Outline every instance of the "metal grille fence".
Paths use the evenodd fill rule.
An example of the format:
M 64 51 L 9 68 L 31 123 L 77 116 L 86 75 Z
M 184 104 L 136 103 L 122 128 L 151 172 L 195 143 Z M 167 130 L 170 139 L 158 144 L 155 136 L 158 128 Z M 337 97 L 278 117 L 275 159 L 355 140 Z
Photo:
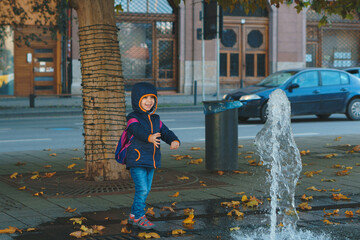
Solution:
M 328 16 L 329 24 L 318 29 L 318 22 L 321 18 L 321 15 L 317 14 L 313 11 L 307 11 L 307 34 L 306 57 L 306 67 L 318 67 L 343 68 L 357 66 L 360 64 L 360 23 L 359 16 L 355 15 L 353 20 L 343 19 L 337 15 Z
M 156 1 L 148 0 L 120 0 L 115 2 L 121 4 L 124 11 L 117 15 L 118 38 L 120 46 L 121 57 L 123 66 L 123 73 L 125 81 L 125 89 L 129 91 L 134 83 L 145 81 L 153 84 L 160 90 L 176 90 L 176 62 L 175 58 L 176 54 L 176 18 L 175 8 L 166 0 L 160 0 Z

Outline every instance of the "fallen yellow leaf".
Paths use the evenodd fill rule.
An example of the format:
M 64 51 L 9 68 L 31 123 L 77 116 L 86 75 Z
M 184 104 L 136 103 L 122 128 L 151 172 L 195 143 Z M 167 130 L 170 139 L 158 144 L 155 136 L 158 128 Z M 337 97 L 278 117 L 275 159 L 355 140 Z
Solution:
M 67 212 L 71 213 L 76 211 L 78 209 L 76 208 L 72 209 L 70 206 L 66 208 L 65 211 L 66 212 Z
M 200 150 L 202 148 L 198 147 L 191 147 L 190 150 Z
M 247 207 L 254 207 L 258 206 L 259 202 L 258 204 L 258 201 L 254 200 L 252 200 L 246 203 Z
M 152 238 L 160 238 L 160 237 L 157 233 L 153 232 L 148 233 L 144 232 L 140 233 L 139 232 L 138 237 L 139 237 L 147 239 Z
M 329 179 L 323 178 L 322 177 L 321 182 L 336 182 L 336 180 L 334 179 Z
M 353 217 L 353 212 L 351 211 L 345 211 L 345 216 L 348 217 Z
M 188 180 L 189 178 L 190 177 L 184 176 L 178 177 L 177 175 L 177 179 L 180 180 Z
M 305 201 L 313 200 L 313 197 L 312 196 L 308 196 L 307 198 L 306 194 L 303 194 L 301 198 L 304 202 Z
M 67 167 L 68 169 L 72 169 L 77 165 L 75 164 L 70 164 L 72 165 L 68 165 Z
M 243 195 L 241 201 L 244 202 L 248 202 L 249 200 L 246 195 Z
M 183 224 L 187 224 L 191 225 L 195 223 L 193 220 L 194 216 L 194 214 L 193 213 L 189 213 L 188 217 L 184 220 L 183 219 Z
M 224 174 L 224 171 L 217 171 L 216 173 L 221 176 L 222 175 Z
M 187 232 L 181 229 L 174 229 L 176 230 L 172 230 L 172 235 L 182 235 L 186 233 Z
M 34 174 L 36 175 L 31 176 L 31 179 L 34 180 L 40 178 L 40 175 L 38 174 Z
M 354 212 L 357 214 L 360 214 L 360 209 Z
M 233 213 L 238 217 L 244 217 L 244 213 L 239 211 L 240 210 L 234 209 L 233 209 L 226 215 L 231 216 L 233 215 Z
M 249 172 L 247 171 L 242 171 L 234 170 L 233 172 L 237 174 L 249 174 Z
M 244 156 L 244 159 L 249 159 L 253 157 L 250 155 L 246 156 Z
M 360 145 L 355 146 L 352 150 L 352 151 L 356 152 L 360 152 Z
M 27 232 L 36 231 L 38 229 L 34 228 L 27 228 L 26 230 Z
M 197 164 L 195 165 L 202 163 L 203 161 L 203 159 L 201 158 L 197 159 L 195 159 L 188 162 L 187 164 Z
M 169 197 L 178 197 L 179 196 L 179 192 L 174 193 L 173 195 L 169 195 Z
M 9 226 L 8 228 L 4 229 L 0 229 L 0 234 L 12 234 L 16 232 L 20 232 L 20 233 L 23 231 L 15 227 Z
M 337 137 L 333 140 L 336 141 L 340 141 L 342 137 L 340 136 L 338 137 Z
M 333 153 L 332 154 L 328 154 L 323 157 L 329 159 L 334 157 L 338 155 L 339 154 Z
M 337 172 L 336 173 L 337 176 L 342 176 L 349 175 L 350 174 L 349 169 L 345 169 L 345 170 Z
M 233 227 L 229 229 L 231 231 L 235 231 L 240 230 L 240 227 Z
M 42 167 L 45 168 L 47 169 L 53 167 L 50 165 L 46 165 Z
M 331 189 L 328 191 L 335 192 L 340 192 L 342 190 L 340 189 L 333 189 L 335 188 Z
M 283 223 L 281 222 L 276 226 L 279 227 L 284 227 Z
M 42 177 L 46 178 L 50 178 L 53 177 L 56 173 L 57 172 L 53 172 L 51 173 L 44 173 L 46 174 Z
M 130 234 L 131 232 L 131 230 L 129 230 L 125 227 L 122 227 L 121 232 L 122 233 Z
M 73 157 L 72 160 L 81 160 L 81 158 L 79 157 Z
M 193 209 L 188 208 L 184 209 L 184 215 L 189 215 L 194 213 L 194 209 Z
M 56 156 L 58 154 L 54 153 L 50 153 L 52 154 L 49 154 L 49 156 Z
M 234 194 L 241 195 L 245 194 L 245 192 L 237 192 Z
M 334 192 L 332 195 L 332 199 L 339 201 L 337 200 L 349 200 L 352 199 L 347 197 L 347 196 L 340 193 L 338 194 L 334 194 Z
M 300 204 L 299 203 L 298 207 L 303 210 L 310 210 L 313 208 L 307 204 L 309 203 L 307 202 L 305 202 Z
M 333 216 L 338 215 L 339 211 L 339 209 L 333 210 L 333 212 L 326 212 L 324 208 L 323 212 L 324 210 L 324 217 Z
M 24 187 L 20 187 L 17 189 L 21 190 L 25 190 L 26 188 L 26 186 L 22 186 Z
M 332 222 L 326 219 L 324 219 L 323 222 L 329 225 L 335 224 L 336 225 L 341 223 L 338 223 Z
M 43 194 L 43 192 L 37 192 L 32 195 L 34 196 L 42 196 Z
M 93 225 L 92 228 L 94 231 L 101 231 L 105 229 L 107 227 L 100 225 Z
M 18 173 L 16 172 L 14 172 L 11 176 L 10 174 L 10 179 L 15 179 L 17 177 Z
M 86 232 L 80 231 L 76 231 L 69 234 L 69 235 L 77 238 L 81 238 L 88 235 L 88 233 Z
M 155 214 L 154 209 L 153 211 L 154 207 L 150 207 L 152 208 L 148 208 L 145 214 L 148 215 L 154 216 Z
M 85 217 L 82 217 L 78 218 L 70 218 L 69 220 L 73 222 L 73 225 L 77 224 L 82 225 L 82 221 L 87 220 Z
M 310 187 L 309 187 L 305 190 L 311 190 L 320 192 L 325 191 L 326 193 L 327 190 L 326 189 L 322 189 L 322 190 L 315 188 L 317 187 L 312 186 Z
M 159 210 L 164 211 L 166 211 L 175 212 L 175 211 L 172 207 L 166 206 L 163 207 Z
M 245 146 L 241 145 L 238 145 L 238 148 L 243 148 Z

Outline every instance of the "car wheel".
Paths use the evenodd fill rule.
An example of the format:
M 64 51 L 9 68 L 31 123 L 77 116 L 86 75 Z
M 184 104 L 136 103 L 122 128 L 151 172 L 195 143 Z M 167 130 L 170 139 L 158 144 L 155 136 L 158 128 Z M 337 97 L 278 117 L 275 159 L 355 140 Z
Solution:
M 317 114 L 319 115 L 315 115 L 321 120 L 325 120 L 327 119 L 332 115 L 330 114 Z
M 346 115 L 349 120 L 360 120 L 360 99 L 353 99 L 349 104 L 347 108 Z
M 266 103 L 262 106 L 261 110 L 260 115 L 261 122 L 264 123 L 267 121 L 267 103 Z
M 250 117 L 238 117 L 238 122 L 246 122 L 249 118 Z

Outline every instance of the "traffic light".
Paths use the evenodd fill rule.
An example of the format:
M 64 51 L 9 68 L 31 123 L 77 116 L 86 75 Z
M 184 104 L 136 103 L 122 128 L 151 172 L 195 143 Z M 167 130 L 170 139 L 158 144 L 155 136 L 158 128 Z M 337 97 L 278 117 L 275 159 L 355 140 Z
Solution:
M 215 0 L 211 0 L 210 3 L 205 3 L 207 2 L 203 1 L 204 6 L 203 21 L 204 39 L 206 40 L 210 40 L 216 38 L 217 30 L 217 1 Z M 219 8 L 219 27 L 220 39 L 222 34 L 223 28 L 223 18 L 222 9 L 220 5 Z

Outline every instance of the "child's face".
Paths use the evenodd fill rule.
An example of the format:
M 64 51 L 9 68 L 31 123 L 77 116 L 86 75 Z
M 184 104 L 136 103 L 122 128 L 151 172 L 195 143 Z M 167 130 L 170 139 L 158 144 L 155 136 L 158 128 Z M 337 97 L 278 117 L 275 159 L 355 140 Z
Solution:
M 142 108 L 146 110 L 147 111 L 152 110 L 150 109 L 154 106 L 155 102 L 155 98 L 152 96 L 147 96 L 142 99 L 140 104 Z

